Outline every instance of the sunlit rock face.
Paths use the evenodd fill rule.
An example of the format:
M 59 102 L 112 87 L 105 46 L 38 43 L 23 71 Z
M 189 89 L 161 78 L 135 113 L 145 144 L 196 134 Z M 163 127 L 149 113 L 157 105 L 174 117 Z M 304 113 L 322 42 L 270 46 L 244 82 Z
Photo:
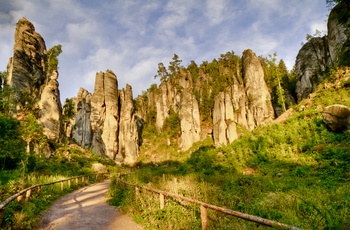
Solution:
M 52 141 L 60 141 L 63 136 L 62 121 L 62 113 L 58 80 L 58 72 L 46 73 L 45 63 L 46 57 L 46 46 L 44 40 L 39 33 L 36 32 L 32 23 L 25 18 L 20 18 L 17 24 L 14 37 L 14 52 L 13 57 L 10 58 L 7 68 L 6 84 L 14 89 L 15 97 L 21 101 L 27 101 L 34 104 L 31 105 L 33 111 L 38 109 L 38 123 L 42 126 L 44 134 Z M 23 117 L 21 112 L 23 104 L 18 103 L 13 115 L 20 119 Z
M 7 68 L 7 75 L 6 84 L 13 88 L 18 97 L 19 93 L 24 90 L 29 92 L 32 96 L 37 98 L 39 97 L 42 86 L 47 78 L 45 71 L 45 58 L 46 48 L 45 43 L 41 35 L 36 32 L 32 23 L 25 18 L 20 18 L 16 27 L 14 38 L 14 52 L 13 57 L 10 58 Z
M 96 74 L 96 76 L 94 92 L 91 97 L 91 126 L 93 134 L 92 141 L 92 150 L 96 153 L 102 156 L 107 156 L 112 159 L 115 159 L 115 157 L 118 152 L 118 141 L 119 119 L 118 85 L 117 81 L 116 76 L 110 69 L 105 72 L 100 72 Z
M 58 72 L 54 71 L 51 75 L 49 81 L 44 87 L 42 91 L 40 100 L 38 104 L 40 109 L 39 114 L 38 122 L 43 128 L 44 133 L 50 140 L 55 141 L 59 141 L 62 137 L 63 133 L 62 120 L 62 109 L 60 99 L 60 94 L 58 80 L 57 82 L 58 76 Z
M 124 162 L 126 164 L 132 164 L 136 162 L 139 154 L 139 146 L 141 142 L 140 137 L 141 139 L 142 126 L 142 122 L 139 117 L 135 114 L 135 110 L 134 106 L 133 99 L 132 89 L 130 85 L 126 85 L 125 90 L 124 88 L 119 91 L 120 111 L 119 134 L 119 149 L 118 154 L 116 157 L 116 161 L 120 162 Z
M 237 125 L 239 125 L 251 131 L 259 125 L 260 125 L 270 121 L 274 118 L 274 113 L 269 92 L 264 79 L 264 72 L 258 59 L 254 53 L 250 50 L 247 50 L 243 52 L 242 62 L 243 66 L 242 76 L 244 77 L 240 80 L 237 76 L 233 76 L 233 85 L 229 86 L 224 92 L 221 92 L 215 97 L 213 113 L 213 135 L 214 143 L 217 145 L 227 144 L 232 142 L 238 138 Z

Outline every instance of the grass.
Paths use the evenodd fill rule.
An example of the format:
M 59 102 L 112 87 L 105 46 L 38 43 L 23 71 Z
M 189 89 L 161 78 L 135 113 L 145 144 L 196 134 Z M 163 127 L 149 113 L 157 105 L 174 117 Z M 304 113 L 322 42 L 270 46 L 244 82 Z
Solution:
M 94 173 L 93 169 L 91 168 L 92 164 L 98 162 L 104 164 L 110 172 L 115 173 L 118 169 L 113 162 L 99 157 L 92 153 L 74 145 L 58 147 L 55 155 L 49 159 L 34 154 L 29 156 L 25 159 L 25 163 L 16 169 L 12 170 L 0 170 L 0 202 L 23 189 L 36 184 L 42 184 L 56 181 L 80 175 L 84 175 Z M 80 184 L 76 185 L 75 181 L 71 183 L 71 187 L 69 189 L 66 181 L 64 184 L 64 190 L 62 191 L 59 183 L 52 186 L 43 186 L 40 194 L 34 190 L 28 202 L 22 202 L 12 201 L 5 209 L 3 220 L 0 224 L 0 229 L 34 229 L 40 219 L 40 214 L 50 206 L 58 198 L 89 183 L 94 183 L 96 178 L 90 178 L 89 182 L 85 179 L 86 183 L 82 184 L 80 179 Z
M 350 152 L 350 133 L 332 133 L 325 127 L 320 109 L 332 104 L 343 104 L 350 107 L 350 88 L 333 88 L 325 90 L 320 90 L 313 95 L 311 99 L 306 99 L 294 108 L 295 114 L 283 123 L 259 127 L 252 132 L 244 135 L 230 145 L 215 148 L 211 140 L 196 144 L 191 150 L 182 153 L 170 150 L 174 154 L 168 159 L 166 146 L 155 148 L 156 152 L 148 151 L 148 155 L 143 155 L 137 169 L 133 169 L 133 173 L 123 178 L 127 181 L 178 194 L 212 204 L 307 229 L 350 229 Z M 201 229 L 199 207 L 179 201 L 167 197 L 165 208 L 160 211 L 158 195 L 143 191 L 135 202 L 135 189 L 119 184 L 114 183 L 111 188 L 111 202 L 133 217 L 148 229 Z M 264 229 L 264 227 L 215 212 L 209 211 L 209 229 Z M 166 137 L 151 137 L 145 140 L 149 146 L 161 146 Z M 159 161 L 154 162 L 147 157 L 156 154 Z

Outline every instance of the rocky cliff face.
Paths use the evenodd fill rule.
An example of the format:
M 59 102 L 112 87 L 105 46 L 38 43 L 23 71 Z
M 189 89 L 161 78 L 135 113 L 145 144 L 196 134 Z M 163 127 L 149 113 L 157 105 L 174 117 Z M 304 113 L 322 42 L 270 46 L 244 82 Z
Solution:
M 350 58 L 347 56 L 350 56 L 350 30 L 349 32 L 350 26 L 350 6 L 348 1 L 343 1 L 334 7 L 330 13 L 327 24 L 329 45 L 330 56 L 334 64 L 346 65 L 350 65 Z
M 327 25 L 328 29 L 328 35 L 321 38 L 317 37 L 311 39 L 302 47 L 297 56 L 296 61 L 296 71 L 297 83 L 296 90 L 298 101 L 308 96 L 323 79 L 323 72 L 329 67 L 346 65 L 350 65 L 350 6 L 347 1 L 343 1 L 333 8 L 329 16 Z
M 142 139 L 141 135 L 143 122 L 141 118 L 135 114 L 135 110 L 134 106 L 131 86 L 127 85 L 126 88 L 118 91 L 118 85 L 116 76 L 110 69 L 105 72 L 100 72 L 96 74 L 95 88 L 93 95 L 81 87 L 76 98 L 74 98 L 76 113 L 75 118 L 72 123 L 72 131 L 70 136 L 75 139 L 78 144 L 84 147 L 91 148 L 97 155 L 108 157 L 120 163 L 133 164 L 137 159 L 139 153 L 139 149 Z
M 117 157 L 117 161 L 121 162 L 123 161 L 127 164 L 132 164 L 136 161 L 139 154 L 139 150 L 141 134 L 142 130 L 142 122 L 139 117 L 135 114 L 135 110 L 134 106 L 133 101 L 132 89 L 130 85 L 126 85 L 126 89 L 119 90 L 120 106 L 120 111 L 119 134 L 119 149 Z
M 316 87 L 320 82 L 324 80 L 323 73 L 326 69 L 331 63 L 330 55 L 328 47 L 328 40 L 326 36 L 321 38 L 317 37 L 316 38 L 312 38 L 302 47 L 297 56 L 296 61 L 296 77 L 297 81 L 296 90 L 298 102 L 299 101 L 307 97 L 310 93 L 314 91 Z
M 57 80 L 58 76 L 58 72 L 54 71 L 51 75 L 48 83 L 44 87 L 42 91 L 40 100 L 38 104 L 40 109 L 38 121 L 43 128 L 43 132 L 50 140 L 57 141 L 61 140 L 63 134 L 62 119 L 62 109 L 60 99 L 59 85 Z
M 45 66 L 45 58 L 46 48 L 45 43 L 41 35 L 36 32 L 32 23 L 25 18 L 20 18 L 17 24 L 14 39 L 14 54 L 12 58 L 10 58 L 7 69 L 7 84 L 13 88 L 17 95 L 17 97 L 22 90 L 28 91 L 34 97 L 38 98 L 40 95 L 40 91 L 46 79 Z
M 68 136 L 72 135 L 72 138 L 76 140 L 77 143 L 81 146 L 86 148 L 91 146 L 93 133 L 92 132 L 90 115 L 91 117 L 91 94 L 86 90 L 82 88 L 80 88 L 76 98 L 73 100 L 75 101 L 76 113 L 74 120 L 71 123 L 73 124 L 71 133 L 68 133 Z
M 233 76 L 234 80 L 232 85 L 227 88 L 224 92 L 220 92 L 215 98 L 213 113 L 213 138 L 216 145 L 228 144 L 238 138 L 237 127 L 239 125 L 249 130 L 253 130 L 257 126 L 270 121 L 274 118 L 274 113 L 269 92 L 264 79 L 264 73 L 258 58 L 250 49 L 243 52 L 242 60 L 243 66 L 243 79 L 239 79 L 239 75 Z
M 115 159 L 115 157 L 118 152 L 118 141 L 119 119 L 118 87 L 117 82 L 116 75 L 111 71 L 107 69 L 106 73 L 100 72 L 96 74 L 95 87 L 94 92 L 91 98 L 91 125 L 93 134 L 92 141 L 92 150 L 96 153 L 102 156 L 107 156 L 111 158 L 111 159 Z
M 32 23 L 25 18 L 20 18 L 17 24 L 14 39 L 14 55 L 10 59 L 7 70 L 6 84 L 14 89 L 16 98 L 20 99 L 22 93 L 25 92 L 26 97 L 30 97 L 31 101 L 35 103 L 32 108 L 39 107 L 39 113 L 38 122 L 42 125 L 44 133 L 51 141 L 59 141 L 62 137 L 63 133 L 62 124 L 62 115 L 60 99 L 59 86 L 57 79 L 58 77 L 58 72 L 46 73 L 45 61 L 46 59 L 46 48 L 45 43 L 40 34 L 36 32 Z M 14 115 L 20 118 L 22 108 L 20 103 L 18 103 Z M 28 100 L 28 98 L 23 98 L 20 100 Z
M 161 130 L 165 120 L 169 115 L 171 110 L 179 115 L 181 130 L 178 141 L 178 145 L 181 150 L 188 150 L 194 143 L 203 139 L 211 134 L 216 145 L 227 144 L 238 138 L 237 128 L 237 124 L 251 131 L 257 126 L 274 118 L 274 113 L 271 102 L 271 98 L 264 80 L 264 73 L 261 65 L 255 54 L 250 50 L 246 50 L 243 54 L 242 62 L 243 64 L 243 70 L 237 65 L 233 71 L 224 66 L 214 66 L 215 69 L 200 69 L 196 78 L 191 75 L 189 71 L 183 68 L 175 77 L 171 77 L 166 81 L 161 83 L 157 89 L 154 89 L 146 95 L 145 100 L 141 97 L 138 98 L 140 111 L 156 111 L 156 123 L 158 130 Z M 210 71 L 219 71 L 221 75 L 226 82 L 218 82 L 214 83 L 219 87 L 214 89 L 213 82 L 218 80 L 211 76 Z M 207 107 L 210 105 L 212 99 L 213 107 L 208 111 Z M 221 86 L 225 84 L 229 86 L 221 90 Z M 147 117 L 147 113 L 142 112 L 143 118 Z M 213 92 L 220 90 L 217 94 Z M 202 106 L 202 112 L 200 108 L 200 103 Z M 237 59 L 236 63 L 241 62 Z M 152 105 L 154 100 L 155 106 Z M 143 108 L 145 105 L 148 109 Z

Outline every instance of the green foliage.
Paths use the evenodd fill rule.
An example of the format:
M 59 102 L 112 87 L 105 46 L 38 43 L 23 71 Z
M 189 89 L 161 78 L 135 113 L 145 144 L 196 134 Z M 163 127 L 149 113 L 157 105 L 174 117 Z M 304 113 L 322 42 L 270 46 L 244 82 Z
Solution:
M 162 130 L 166 132 L 170 137 L 175 138 L 173 137 L 178 137 L 180 134 L 181 127 L 180 122 L 180 118 L 178 113 L 177 113 L 172 109 L 170 109 L 168 117 L 165 119 Z
M 47 73 L 51 73 L 56 70 L 58 70 L 58 57 L 62 52 L 62 45 L 59 44 L 54 46 L 47 51 L 47 61 L 46 65 L 47 67 L 46 71 Z
M 0 134 L 1 132 L 0 139 L 0 169 L 3 170 L 13 169 L 17 167 L 22 158 L 25 151 L 25 144 L 20 136 L 20 126 L 19 122 L 10 117 L 4 115 L 0 113 Z

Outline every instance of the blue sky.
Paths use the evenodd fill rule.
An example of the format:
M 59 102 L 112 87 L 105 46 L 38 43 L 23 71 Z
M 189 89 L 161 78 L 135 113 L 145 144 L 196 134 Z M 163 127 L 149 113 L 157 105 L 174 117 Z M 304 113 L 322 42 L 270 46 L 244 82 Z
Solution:
M 276 52 L 278 57 L 285 61 L 289 69 L 294 65 L 296 55 L 301 47 L 301 42 L 305 42 L 306 34 L 314 34 L 317 29 L 325 33 L 327 16 L 329 12 L 326 6 L 325 0 L 98 0 L 0 0 L 0 71 L 6 70 L 8 60 L 13 54 L 13 39 L 16 23 L 23 16 L 33 23 L 37 32 L 41 34 L 45 41 L 48 49 L 57 44 L 61 44 L 63 51 L 59 58 L 59 79 L 61 95 L 61 101 L 76 95 L 80 87 L 87 88 L 92 94 L 96 72 L 103 71 L 110 69 L 117 75 L 119 88 L 123 88 L 128 82 L 133 88 L 134 98 L 153 83 L 158 83 L 153 77 L 157 73 L 158 63 L 163 62 L 166 66 L 176 52 L 186 67 L 193 59 L 198 65 L 205 61 L 210 61 L 229 51 L 233 51 L 240 56 L 244 50 L 250 48 L 258 55 L 266 56 Z

